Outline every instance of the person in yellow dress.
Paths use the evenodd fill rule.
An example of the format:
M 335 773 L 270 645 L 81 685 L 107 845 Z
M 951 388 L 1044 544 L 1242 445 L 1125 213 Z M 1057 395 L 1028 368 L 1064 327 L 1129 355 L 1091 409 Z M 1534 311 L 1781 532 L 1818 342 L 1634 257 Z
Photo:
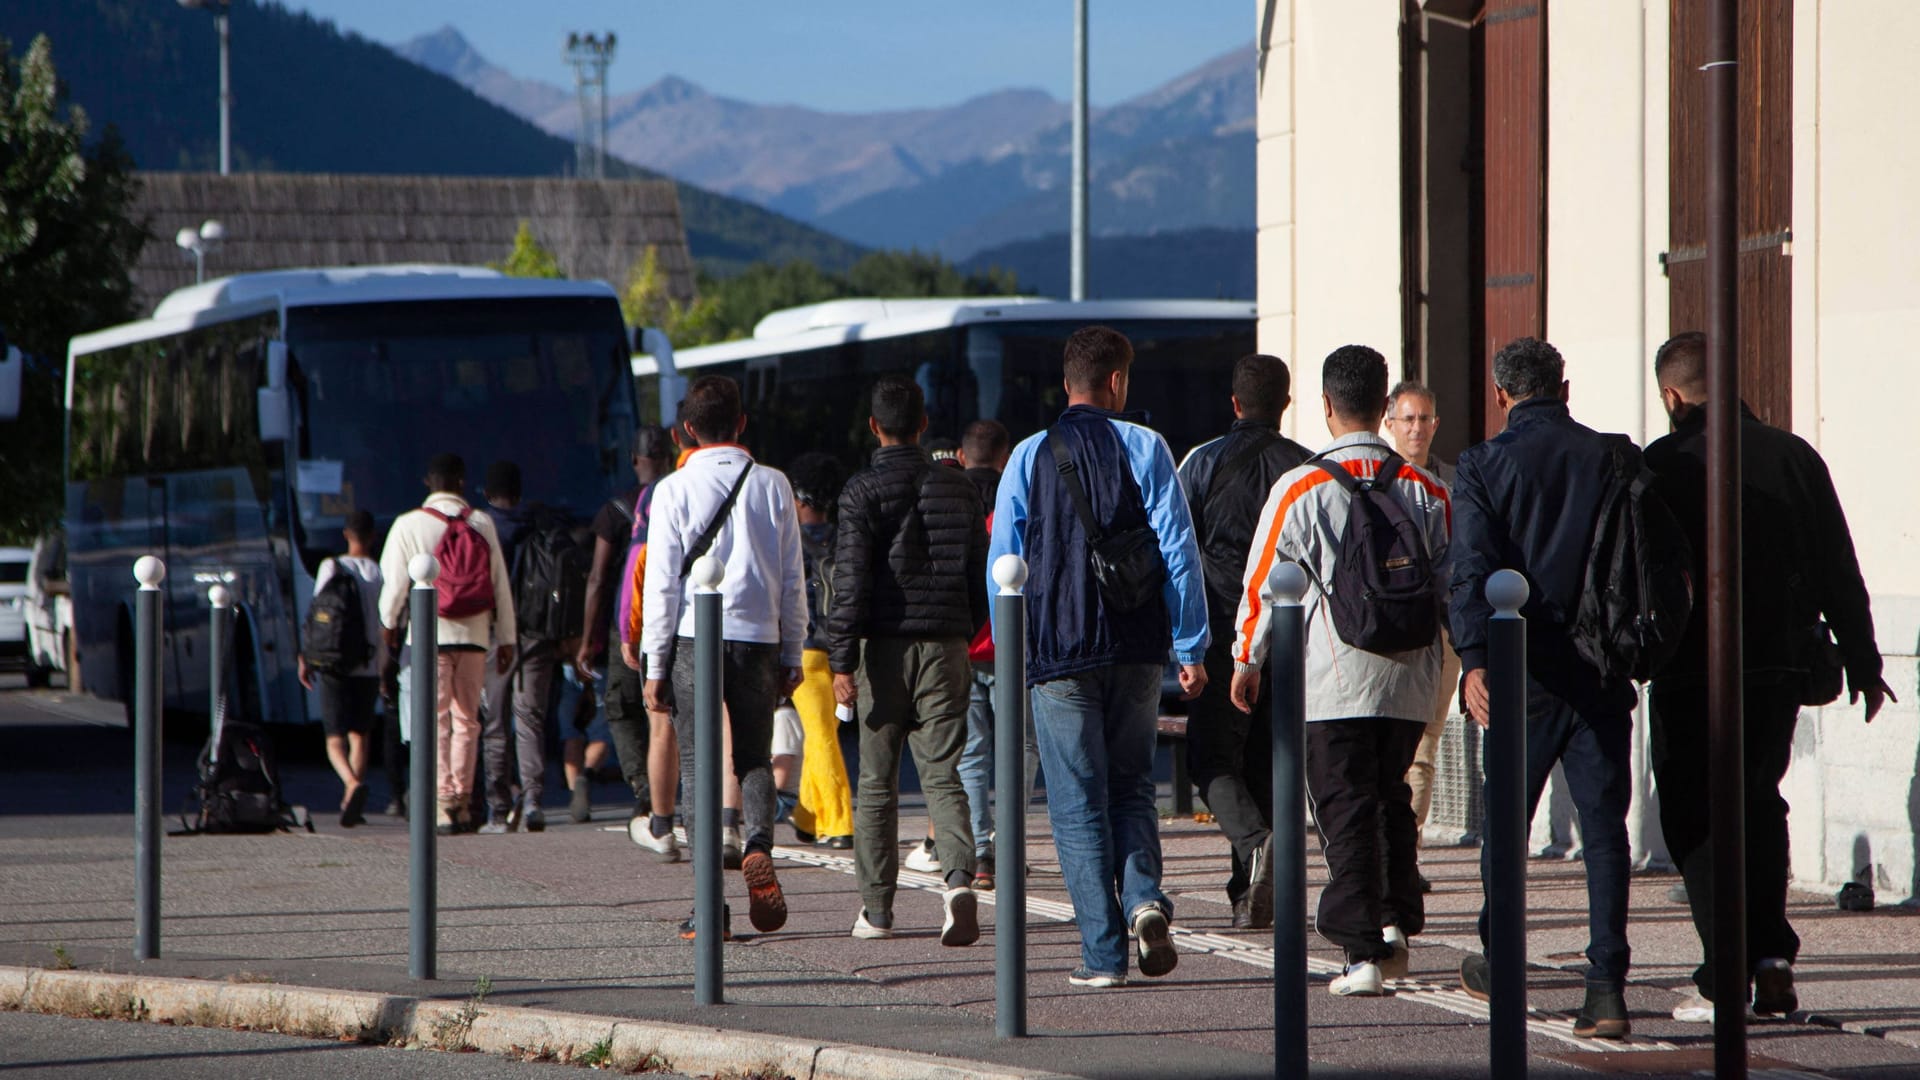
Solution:
M 805 731 L 798 802 L 790 819 L 803 840 L 812 837 L 815 843 L 842 851 L 851 847 L 853 828 L 851 786 L 839 742 L 839 727 L 826 648 L 826 615 L 829 608 L 834 527 L 830 518 L 846 474 L 838 460 L 823 452 L 811 452 L 798 456 L 787 469 L 801 526 L 809 605 L 809 630 L 803 657 L 803 681 L 791 697 Z

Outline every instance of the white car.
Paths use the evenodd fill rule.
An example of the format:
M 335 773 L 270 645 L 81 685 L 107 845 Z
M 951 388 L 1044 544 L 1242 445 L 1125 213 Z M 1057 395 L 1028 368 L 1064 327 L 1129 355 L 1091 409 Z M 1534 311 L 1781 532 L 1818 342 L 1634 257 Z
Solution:
M 28 634 L 26 613 L 28 604 L 28 579 L 32 553 L 31 549 L 15 547 L 0 547 L 0 662 L 28 662 Z
M 72 606 L 66 578 L 64 533 L 55 531 L 39 539 L 34 546 L 28 574 L 26 602 L 28 677 L 31 686 L 45 686 L 54 671 L 66 671 L 69 688 L 79 689 L 71 662 L 71 640 Z

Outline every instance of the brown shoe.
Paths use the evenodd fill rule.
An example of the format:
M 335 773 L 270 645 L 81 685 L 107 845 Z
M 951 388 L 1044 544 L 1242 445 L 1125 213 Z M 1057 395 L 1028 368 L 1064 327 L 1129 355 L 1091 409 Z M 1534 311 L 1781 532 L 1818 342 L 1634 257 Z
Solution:
M 765 852 L 754 850 L 746 853 L 741 863 L 741 872 L 749 891 L 749 919 L 755 929 L 763 933 L 770 933 L 782 929 L 787 919 L 787 907 L 776 875 L 772 858 Z

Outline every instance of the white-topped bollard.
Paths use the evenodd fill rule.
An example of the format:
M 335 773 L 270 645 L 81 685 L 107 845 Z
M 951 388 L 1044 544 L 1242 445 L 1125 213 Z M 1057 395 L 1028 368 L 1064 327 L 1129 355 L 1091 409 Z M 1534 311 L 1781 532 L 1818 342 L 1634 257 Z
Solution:
M 409 596 L 411 654 L 408 687 L 411 762 L 409 820 L 410 842 L 410 944 L 409 973 L 412 978 L 429 980 L 437 978 L 437 760 L 438 598 L 435 583 L 441 571 L 436 557 L 422 551 L 411 558 L 406 569 L 413 584 Z
M 131 694 L 135 745 L 136 959 L 158 959 L 160 951 L 161 804 L 162 800 L 161 753 L 162 692 L 160 646 L 163 630 L 161 584 L 166 578 L 166 565 L 160 559 L 150 555 L 136 559 L 133 570 L 139 586 L 135 599 L 134 686 L 121 686 L 121 694 Z
M 1490 1075 L 1501 1080 L 1527 1075 L 1526 990 L 1527 771 L 1526 758 L 1527 672 L 1526 621 L 1520 613 L 1531 593 L 1523 574 L 1503 568 L 1489 576 L 1483 592 L 1495 610 L 1488 623 L 1487 685 L 1489 696 L 1487 733 L 1484 746 L 1486 785 L 1486 831 L 1483 863 L 1489 922 L 1488 960 L 1490 967 Z
M 687 828 L 695 872 L 695 996 L 697 1005 L 720 1005 L 724 1000 L 723 943 L 725 928 L 721 810 L 722 796 L 722 751 L 724 619 L 719 588 L 726 572 L 723 561 L 707 553 L 694 561 L 687 574 L 694 612 L 694 745 L 681 747 L 681 754 L 694 753 L 694 811 Z
M 994 807 L 997 910 L 1002 913 L 996 927 L 996 1035 L 1004 1040 L 1028 1035 L 1026 932 L 1026 824 L 1027 796 L 1024 755 L 1028 701 L 1025 683 L 1025 601 L 1023 590 L 1030 573 L 1026 560 L 1010 552 L 995 559 L 990 572 L 1000 591 L 992 599 L 991 621 L 994 650 L 993 725 L 994 786 L 998 796 Z
M 233 616 L 231 591 L 223 584 L 214 584 L 208 590 L 209 611 L 208 638 L 211 750 L 212 760 L 218 761 L 221 730 L 226 719 L 226 664 L 232 641 Z
M 1267 698 L 1271 726 L 1272 866 L 1273 911 L 1275 1052 L 1276 1076 L 1305 1077 L 1308 1073 L 1307 925 L 1306 796 L 1304 773 L 1305 695 L 1305 623 L 1302 602 L 1309 582 L 1302 566 L 1291 560 L 1277 560 L 1268 575 L 1267 586 L 1272 603 Z

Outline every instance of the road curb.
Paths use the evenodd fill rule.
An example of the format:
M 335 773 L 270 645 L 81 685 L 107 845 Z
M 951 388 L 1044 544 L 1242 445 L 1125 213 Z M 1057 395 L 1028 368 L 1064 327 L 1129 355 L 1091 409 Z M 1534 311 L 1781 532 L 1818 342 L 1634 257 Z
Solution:
M 799 1080 L 1074 1080 L 1062 1074 L 854 1045 L 704 1027 L 466 1001 L 335 990 L 267 983 L 227 983 L 201 979 L 0 966 L 0 1010 L 256 1031 L 570 1062 L 602 1058 L 606 1063 L 631 1067 L 646 1063 L 695 1076 L 780 1074 Z

